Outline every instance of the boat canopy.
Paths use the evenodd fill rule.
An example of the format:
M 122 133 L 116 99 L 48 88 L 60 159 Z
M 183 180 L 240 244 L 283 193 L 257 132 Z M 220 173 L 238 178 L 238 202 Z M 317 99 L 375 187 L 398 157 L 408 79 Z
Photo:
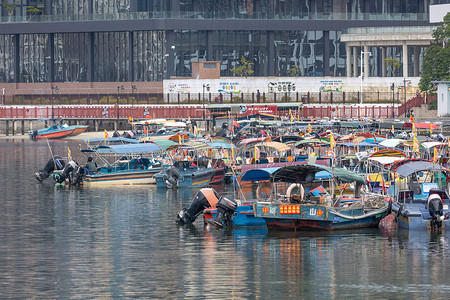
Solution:
M 267 137 L 262 137 L 258 138 L 250 138 L 244 139 L 239 142 L 239 146 L 244 146 L 250 143 L 253 143 L 263 141 L 269 138 Z
M 439 147 L 445 145 L 444 143 L 435 141 L 432 141 L 428 142 L 422 142 L 422 145 L 427 149 L 429 149 L 435 147 Z
M 119 154 L 134 154 L 141 153 L 156 152 L 161 151 L 161 147 L 159 146 L 155 143 L 142 143 L 138 144 L 118 145 L 112 145 L 107 147 L 111 150 L 111 152 Z
M 399 139 L 392 138 L 394 139 L 387 139 L 380 142 L 379 145 L 389 148 L 394 148 L 400 144 L 401 144 L 406 141 L 405 140 Z
M 291 148 L 287 145 L 283 143 L 277 142 L 264 142 L 257 145 L 255 146 L 263 146 L 272 148 L 280 152 L 285 152 L 283 151 L 291 150 Z
M 343 168 L 333 168 L 315 164 L 313 165 L 293 165 L 282 167 L 270 175 L 273 181 L 282 181 L 286 182 L 299 183 L 307 181 L 308 177 L 311 178 L 315 178 L 315 174 L 321 171 L 327 171 L 335 177 L 342 182 L 356 182 L 364 185 L 368 183 L 363 177 L 355 173 Z
M 111 143 L 115 143 L 120 142 L 126 144 L 137 144 L 141 143 L 141 141 L 134 139 L 127 138 L 121 137 L 112 137 L 107 139 L 106 140 L 106 142 Z M 105 139 L 103 138 L 95 138 L 93 139 L 84 139 L 84 142 L 87 143 L 96 143 L 100 142 L 105 141 Z
M 328 140 L 320 139 L 306 139 L 295 143 L 294 146 L 296 146 L 306 144 L 323 144 L 330 145 L 330 142 Z
M 438 125 L 431 123 L 414 123 L 416 129 L 430 129 L 430 124 L 432 127 L 432 129 L 437 129 L 439 128 Z M 412 122 L 406 122 L 408 123 L 404 123 L 402 127 L 405 128 L 412 128 Z
M 155 140 L 150 140 L 150 143 L 154 143 L 158 145 L 162 150 L 166 150 L 169 147 L 175 145 L 177 145 L 178 144 L 170 140 L 162 139 L 153 139 Z
M 211 147 L 210 148 L 220 149 L 224 148 L 222 149 L 229 149 L 234 148 L 232 149 L 237 149 L 237 147 L 232 144 L 228 143 L 229 144 L 225 143 L 209 143 L 207 144 Z
M 442 170 L 442 166 L 441 165 L 426 161 L 412 161 L 408 163 L 406 163 L 398 167 L 396 171 L 399 176 L 404 178 L 409 176 L 414 173 L 421 171 L 438 171 Z
M 378 147 L 379 145 L 375 143 L 366 142 L 362 142 L 355 144 L 351 142 L 352 143 L 345 143 L 337 144 L 337 146 L 344 146 L 353 148 L 354 147 Z
M 241 177 L 241 181 L 265 181 L 270 179 L 271 175 L 271 174 L 283 167 L 274 167 L 270 168 L 265 168 L 251 169 L 244 173 L 245 174 Z M 320 179 L 331 178 L 331 174 L 327 171 L 320 171 L 316 173 L 315 174 L 315 180 Z

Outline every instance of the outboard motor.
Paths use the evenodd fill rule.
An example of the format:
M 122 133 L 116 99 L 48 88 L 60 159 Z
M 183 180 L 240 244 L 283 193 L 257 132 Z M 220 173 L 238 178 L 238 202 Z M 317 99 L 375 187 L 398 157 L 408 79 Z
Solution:
M 73 160 L 69 161 L 60 174 L 56 174 L 55 177 L 55 181 L 59 183 L 61 183 L 65 181 L 65 180 L 69 178 L 69 182 L 71 182 L 69 176 L 73 170 L 74 171 L 78 166 L 79 169 L 79 165 L 74 161 Z
M 217 215 L 213 222 L 217 227 L 223 227 L 223 224 L 227 225 L 231 225 L 232 223 L 232 217 L 237 208 L 237 204 L 235 201 L 222 196 L 219 200 L 216 205 L 217 209 Z
M 172 165 L 166 172 L 164 176 L 164 181 L 166 184 L 167 188 L 171 189 L 173 187 L 177 185 L 177 182 L 180 176 L 179 177 L 179 172 L 177 168 L 173 166 Z
M 443 209 L 443 205 L 441 197 L 437 194 L 431 194 L 428 198 L 428 200 L 427 207 L 431 217 L 431 228 L 434 229 L 440 229 L 442 225 L 442 221 L 444 220 Z
M 218 194 L 214 189 L 210 188 L 201 188 L 197 193 L 193 199 L 189 208 L 184 208 L 178 213 L 177 218 L 177 223 L 181 225 L 193 223 L 196 219 L 200 213 L 202 213 L 205 208 L 214 207 L 217 202 L 219 198 Z
M 65 162 L 61 156 L 55 156 L 51 158 L 50 158 L 43 169 L 36 173 L 35 173 L 37 181 L 41 182 L 47 178 L 52 174 L 54 170 L 62 170 L 65 166 Z

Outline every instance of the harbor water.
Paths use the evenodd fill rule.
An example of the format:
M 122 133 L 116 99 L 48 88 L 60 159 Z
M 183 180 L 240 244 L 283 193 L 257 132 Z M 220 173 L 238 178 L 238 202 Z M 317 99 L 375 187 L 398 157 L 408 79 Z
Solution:
M 201 216 L 191 227 L 180 227 L 175 223 L 176 215 L 183 207 L 187 207 L 197 191 L 192 189 L 166 190 L 155 186 L 81 187 L 55 186 L 51 178 L 39 184 L 34 178 L 34 173 L 43 167 L 52 154 L 66 156 L 69 148 L 74 159 L 84 164 L 87 158 L 79 152 L 79 140 L 32 141 L 27 139 L 0 139 L 0 174 L 2 195 L 0 199 L 0 299 L 124 299 L 131 298 L 154 299 L 408 299 L 447 299 L 450 292 L 450 254 L 449 233 L 403 232 L 385 234 L 376 229 L 323 233 L 299 232 L 295 234 L 275 233 L 259 228 L 224 230 L 204 229 Z M 234 192 L 230 186 L 217 186 L 217 192 L 233 197 Z

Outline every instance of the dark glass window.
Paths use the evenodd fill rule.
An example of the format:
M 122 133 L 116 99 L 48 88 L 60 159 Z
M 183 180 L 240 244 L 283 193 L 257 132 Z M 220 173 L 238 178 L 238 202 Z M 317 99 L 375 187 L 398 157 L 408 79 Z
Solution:
M 15 49 L 15 39 L 14 35 L 0 35 L 0 82 L 6 83 L 14 81 L 14 73 L 15 67 L 14 69 L 15 55 L 14 57 Z
M 99 32 L 94 34 L 94 81 L 127 81 L 128 79 L 130 49 L 129 48 L 129 32 Z
M 67 34 L 54 34 L 54 45 L 55 49 L 54 52 L 55 76 L 54 81 L 65 82 L 84 82 L 88 81 L 88 33 L 69 33 Z
M 19 81 L 28 83 L 43 82 L 47 82 L 50 80 L 48 72 L 51 62 L 50 49 L 48 41 L 49 36 L 46 34 L 21 34 L 19 40 L 19 55 L 20 59 L 19 64 L 20 75 Z
M 133 32 L 133 47 L 134 81 L 163 81 L 167 68 L 167 62 L 165 54 L 166 52 L 166 36 L 164 31 L 137 31 Z M 160 58 L 164 57 L 164 59 Z

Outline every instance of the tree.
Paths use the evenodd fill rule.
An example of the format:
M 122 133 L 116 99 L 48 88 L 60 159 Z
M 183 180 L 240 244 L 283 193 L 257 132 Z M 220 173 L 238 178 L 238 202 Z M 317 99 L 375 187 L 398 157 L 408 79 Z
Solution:
M 391 72 L 392 77 L 394 77 L 395 71 L 395 70 L 401 66 L 401 61 L 394 58 L 392 59 L 387 59 L 386 57 L 385 62 L 387 66 L 387 67 Z
M 292 77 L 296 77 L 301 76 L 301 71 L 299 67 L 298 66 L 294 66 L 288 70 L 289 75 Z
M 419 83 L 419 87 L 421 91 L 429 91 L 434 92 L 436 88 L 432 81 L 450 81 L 450 14 L 449 12 L 444 18 L 443 22 L 437 29 L 433 31 L 433 35 L 434 41 L 430 47 L 426 49 L 423 61 L 421 77 Z
M 242 56 L 240 61 L 241 63 L 241 65 L 236 68 L 234 68 L 230 69 L 230 71 L 240 76 L 244 76 L 246 77 L 254 73 L 253 68 L 252 70 L 253 63 L 249 63 L 245 58 L 246 57 Z
M 27 6 L 27 12 L 30 16 L 29 20 L 31 20 L 35 17 L 34 16 L 42 14 L 42 10 L 36 7 L 32 6 Z
M 20 4 L 20 1 L 16 1 L 12 3 L 10 3 L 6 0 L 4 0 L 1 4 L 3 8 L 7 11 L 8 15 L 8 22 L 10 22 L 11 16 L 12 16 L 17 5 Z

